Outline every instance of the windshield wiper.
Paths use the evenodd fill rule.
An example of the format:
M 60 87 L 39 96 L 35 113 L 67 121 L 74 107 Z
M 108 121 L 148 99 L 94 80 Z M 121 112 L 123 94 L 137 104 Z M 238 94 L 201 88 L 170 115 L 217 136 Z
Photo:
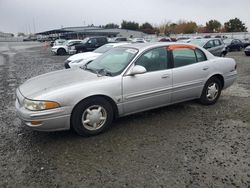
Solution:
M 98 75 L 96 76 L 112 76 L 112 73 L 108 71 L 105 69 L 97 69 L 99 70 L 89 68 L 88 69 L 87 64 L 84 65 L 80 67 L 80 68 L 84 70 L 87 70 L 96 74 Z
M 112 76 L 112 73 L 108 71 L 105 69 L 100 69 L 96 72 L 101 76 L 102 75 L 108 76 Z
M 96 74 L 98 74 L 98 71 L 95 70 L 87 67 L 87 64 L 80 67 L 81 68 L 84 70 L 87 70 Z

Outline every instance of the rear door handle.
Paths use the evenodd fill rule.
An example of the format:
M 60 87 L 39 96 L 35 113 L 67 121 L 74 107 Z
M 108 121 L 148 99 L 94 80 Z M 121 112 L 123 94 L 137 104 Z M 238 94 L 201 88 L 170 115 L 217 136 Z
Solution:
M 169 78 L 169 75 L 167 74 L 163 75 L 162 75 L 161 79 L 162 77 L 162 79 Z

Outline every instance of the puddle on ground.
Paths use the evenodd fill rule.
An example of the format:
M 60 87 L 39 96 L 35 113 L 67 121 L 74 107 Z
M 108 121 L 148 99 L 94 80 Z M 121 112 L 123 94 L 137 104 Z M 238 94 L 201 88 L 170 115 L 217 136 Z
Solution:
M 238 97 L 250 97 L 250 90 L 248 90 L 243 87 L 239 84 L 235 83 L 237 84 L 234 84 L 225 90 L 223 91 L 223 95 Z

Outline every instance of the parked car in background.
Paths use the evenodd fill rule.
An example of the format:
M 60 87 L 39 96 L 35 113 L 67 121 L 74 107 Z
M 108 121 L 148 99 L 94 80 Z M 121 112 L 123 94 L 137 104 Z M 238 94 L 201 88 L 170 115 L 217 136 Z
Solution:
M 152 42 L 150 43 L 157 42 L 171 42 L 171 39 L 168 37 L 156 37 L 154 38 L 148 39 L 147 42 Z
M 246 56 L 250 56 L 250 46 L 247 46 L 244 50 Z
M 177 37 L 176 39 L 178 42 L 183 40 L 187 40 L 191 38 L 190 37 L 180 36 L 182 37 Z
M 141 38 L 133 38 L 132 41 L 132 43 L 146 43 L 147 41 L 145 39 Z
M 54 41 L 53 40 L 52 46 L 56 46 L 64 44 L 67 40 L 65 39 L 58 39 Z
M 97 36 L 93 37 L 88 37 L 86 38 L 80 43 L 77 45 L 71 47 L 73 48 L 70 48 L 71 54 L 85 52 L 92 51 L 101 46 L 108 43 L 108 41 L 107 37 L 100 36 Z
M 206 50 L 197 46 L 191 44 L 169 43 L 142 43 L 138 44 L 131 44 L 114 48 L 100 56 L 80 69 L 66 69 L 41 75 L 28 80 L 17 88 L 16 93 L 16 107 L 18 115 L 27 126 L 35 130 L 46 131 L 51 131 L 66 130 L 71 128 L 76 131 L 79 135 L 95 135 L 101 133 L 111 126 L 113 119 L 119 117 L 164 106 L 189 100 L 198 99 L 202 104 L 209 105 L 216 103 L 220 96 L 222 90 L 232 85 L 237 75 L 235 60 L 230 58 L 217 58 Z
M 53 46 L 51 49 L 52 53 L 56 54 L 57 55 L 65 55 L 69 53 L 69 50 L 71 46 L 78 44 L 83 41 L 81 40 L 68 40 L 66 41 L 62 44 Z
M 237 39 L 225 39 L 223 40 L 226 45 L 226 46 L 228 50 L 229 51 L 233 51 L 238 50 L 236 51 L 241 51 L 242 48 L 244 48 L 244 46 L 241 40 Z
M 227 50 L 226 46 L 222 40 L 218 38 L 206 38 L 202 39 L 193 39 L 187 42 L 189 43 L 197 45 L 206 49 L 211 53 L 216 56 L 223 57 L 227 54 Z
M 116 47 L 127 44 L 129 43 L 125 43 L 119 42 L 121 43 L 109 43 L 102 46 L 91 52 L 88 52 L 80 53 L 70 56 L 64 63 L 65 68 L 78 68 L 92 61 L 104 53 L 115 47 Z
M 130 41 L 128 38 L 124 37 L 116 37 L 114 38 L 110 38 L 109 42 L 126 42 Z
M 249 39 L 244 39 L 243 41 L 242 39 L 243 45 L 243 47 L 246 48 L 248 46 L 250 46 L 250 42 Z

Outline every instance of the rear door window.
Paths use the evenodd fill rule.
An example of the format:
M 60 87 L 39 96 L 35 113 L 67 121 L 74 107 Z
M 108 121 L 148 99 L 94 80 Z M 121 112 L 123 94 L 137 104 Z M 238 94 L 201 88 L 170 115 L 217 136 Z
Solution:
M 220 40 L 214 40 L 215 47 L 216 46 L 220 46 L 221 44 Z
M 196 56 L 197 58 L 197 62 L 200 62 L 208 60 L 207 59 L 205 53 L 204 55 L 204 51 L 203 53 L 200 49 L 195 49 Z
M 204 47 L 206 49 L 212 48 L 216 45 L 214 45 L 214 41 L 212 40 L 211 40 L 209 41 L 208 41 Z
M 174 64 L 174 67 L 180 67 L 193 64 L 198 62 L 197 61 L 196 54 L 194 50 L 189 48 L 177 48 L 172 51 Z

